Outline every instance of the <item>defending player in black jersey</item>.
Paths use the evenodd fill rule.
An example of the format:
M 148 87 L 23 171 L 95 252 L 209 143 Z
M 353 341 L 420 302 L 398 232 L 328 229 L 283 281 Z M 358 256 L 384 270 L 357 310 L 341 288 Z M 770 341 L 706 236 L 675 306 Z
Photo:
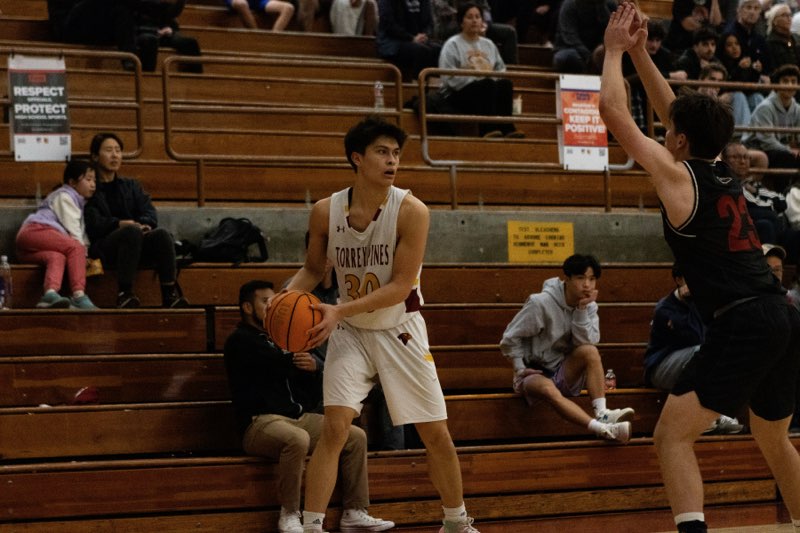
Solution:
M 767 266 L 739 185 L 724 164 L 713 162 L 732 135 L 734 123 L 729 109 L 714 99 L 694 92 L 677 97 L 650 59 L 644 47 L 647 35 L 646 21 L 631 3 L 623 3 L 610 19 L 605 35 L 606 52 L 601 84 L 600 111 L 606 125 L 623 148 L 648 171 L 661 203 L 665 235 L 708 328 L 705 343 L 679 379 L 664 407 L 655 432 L 655 441 L 667 493 L 679 532 L 705 532 L 702 480 L 692 444 L 719 414 L 735 416 L 740 409 L 749 404 L 751 430 L 775 478 L 792 517 L 796 531 L 800 531 L 800 456 L 787 437 L 800 367 L 800 315 L 786 303 L 782 288 Z M 665 147 L 641 133 L 629 114 L 621 68 L 623 52 L 628 51 L 659 117 L 667 128 Z

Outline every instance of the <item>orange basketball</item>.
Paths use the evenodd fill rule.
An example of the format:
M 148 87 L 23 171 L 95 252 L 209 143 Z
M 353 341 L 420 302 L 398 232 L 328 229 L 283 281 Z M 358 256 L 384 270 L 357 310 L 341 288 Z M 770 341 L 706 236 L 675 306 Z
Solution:
M 319 323 L 323 317 L 321 311 L 312 309 L 310 305 L 320 303 L 319 299 L 309 292 L 294 290 L 280 293 L 274 297 L 265 317 L 264 327 L 274 342 L 281 348 L 290 352 L 297 352 L 302 350 L 306 345 L 309 339 L 308 330 Z

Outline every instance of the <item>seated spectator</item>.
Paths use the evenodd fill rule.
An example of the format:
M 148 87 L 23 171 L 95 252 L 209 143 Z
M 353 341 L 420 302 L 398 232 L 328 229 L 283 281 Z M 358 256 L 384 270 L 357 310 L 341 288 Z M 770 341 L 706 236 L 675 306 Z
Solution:
M 63 174 L 63 185 L 48 195 L 34 213 L 26 218 L 16 237 L 17 258 L 21 261 L 43 264 L 45 268 L 44 285 L 44 294 L 37 304 L 36 308 L 58 308 L 97 309 L 85 293 L 88 239 L 85 228 L 83 210 L 86 200 L 92 196 L 95 190 L 95 171 L 87 161 L 73 160 L 68 162 Z M 65 267 L 68 274 L 72 294 L 70 299 L 59 295 L 61 288 Z
M 98 179 L 97 190 L 85 209 L 87 231 L 91 241 L 90 256 L 100 258 L 104 265 L 117 268 L 118 288 L 117 308 L 139 307 L 140 301 L 133 290 L 134 275 L 139 267 L 145 264 L 154 264 L 161 284 L 162 303 L 165 308 L 176 308 L 189 306 L 176 281 L 177 272 L 174 239 L 166 229 L 158 227 L 158 216 L 149 196 L 142 188 L 138 181 L 118 175 L 122 160 L 123 143 L 119 137 L 112 133 L 99 133 L 91 140 L 90 151 Z
M 388 60 L 402 70 L 406 78 L 416 79 L 422 69 L 437 66 L 442 43 L 431 38 L 434 33 L 433 18 L 430 0 L 378 0 L 379 20 L 376 44 L 378 57 Z
M 635 413 L 632 408 L 607 409 L 604 387 L 604 369 L 596 344 L 600 339 L 596 300 L 598 293 L 595 282 L 601 273 L 601 267 L 594 257 L 575 254 L 566 259 L 562 268 L 567 279 L 552 278 L 545 281 L 541 293 L 531 295 L 507 327 L 500 343 L 501 352 L 512 361 L 514 370 L 514 391 L 523 395 L 529 404 L 540 398 L 550 404 L 562 418 L 587 429 L 604 439 L 627 443 L 632 433 L 630 421 Z M 594 418 L 566 397 L 579 396 L 584 386 L 588 391 L 594 410 Z
M 718 86 L 710 86 L 701 86 L 697 88 L 698 92 L 717 98 L 721 101 L 730 105 L 735 124 L 740 125 L 748 125 L 752 116 L 747 98 L 742 91 L 733 91 L 729 90 L 721 93 L 721 88 Z M 702 81 L 706 80 L 714 82 L 723 82 L 727 80 L 728 74 L 727 69 L 720 63 L 710 63 L 702 68 L 698 79 Z M 735 131 L 733 137 L 735 139 L 740 139 L 742 133 Z M 766 167 L 766 155 L 764 155 L 764 167 Z
M 185 5 L 185 0 L 159 0 L 147 2 L 142 1 L 137 12 L 137 42 L 144 71 L 154 71 L 156 67 L 158 48 L 163 47 L 174 48 L 178 55 L 197 56 L 201 55 L 197 40 L 179 32 L 177 18 L 183 10 Z M 182 67 L 184 71 L 198 73 L 202 73 L 202 64 L 188 63 Z
M 674 0 L 672 4 L 672 15 L 666 40 L 666 44 L 673 52 L 680 54 L 691 47 L 693 43 L 693 34 L 703 28 L 709 28 L 713 30 L 722 26 L 725 22 L 720 7 L 719 0 L 702 1 L 690 0 Z
M 296 9 L 293 4 L 284 0 L 225 0 L 226 5 L 232 10 L 237 13 L 245 27 L 251 29 L 256 29 L 259 27 L 252 12 L 263 12 L 276 15 L 276 18 L 271 30 L 277 32 L 285 30 L 291 21 Z
M 602 45 L 604 32 L 612 12 L 616 10 L 617 4 L 616 0 L 564 0 L 559 11 L 553 58 L 553 67 L 557 72 L 581 74 L 589 72 L 592 56 Z
M 108 46 L 114 44 L 121 52 L 137 53 L 136 34 L 135 1 L 131 0 L 110 1 L 106 0 L 48 0 L 47 4 L 49 21 L 56 39 L 67 43 Z M 127 69 L 134 69 L 132 62 L 125 60 L 122 65 Z
M 687 72 L 672 69 L 673 60 L 671 52 L 662 45 L 665 34 L 663 26 L 658 21 L 648 20 L 647 26 L 648 33 L 645 48 L 657 68 L 666 79 L 687 80 Z M 627 53 L 623 58 L 623 73 L 631 88 L 631 114 L 641 130 L 646 132 L 647 126 L 645 113 L 647 100 L 646 93 L 629 55 Z
M 727 145 L 722 153 L 722 159 L 728 166 L 732 175 L 741 181 L 748 212 L 756 228 L 761 243 L 779 244 L 791 251 L 790 257 L 796 259 L 800 246 L 800 232 L 794 231 L 789 224 L 786 217 L 787 201 L 784 195 L 771 189 L 759 180 L 750 176 L 750 165 L 751 157 L 747 149 L 741 143 L 733 142 Z
M 742 48 L 735 33 L 725 33 L 720 40 L 721 45 L 718 56 L 727 70 L 727 82 L 759 83 L 761 79 L 761 70 L 754 66 L 750 58 L 742 55 Z M 734 96 L 739 99 L 745 97 L 745 102 L 732 103 L 732 108 L 736 125 L 749 125 L 752 112 L 764 99 L 762 92 L 751 90 L 744 91 L 726 91 L 723 95 L 730 95 L 728 99 Z
M 692 46 L 684 51 L 681 56 L 677 59 L 674 66 L 675 70 L 680 70 L 686 72 L 688 80 L 698 80 L 701 72 L 702 68 L 712 63 L 718 63 L 716 56 L 717 35 L 711 28 L 701 28 L 692 34 Z
M 330 20 L 333 33 L 349 35 L 366 35 L 370 36 L 375 35 L 378 21 L 378 10 L 376 0 L 333 0 L 330 9 Z
M 767 46 L 771 64 L 777 66 L 787 64 L 794 64 L 800 66 L 800 51 L 798 48 L 798 38 L 792 34 L 791 29 L 792 12 L 787 4 L 776 4 L 766 12 L 767 30 Z
M 225 341 L 224 359 L 235 415 L 245 454 L 278 460 L 278 498 L 282 506 L 277 530 L 282 533 L 302 533 L 300 506 L 303 472 L 307 456 L 316 446 L 322 431 L 323 415 L 314 412 L 322 398 L 322 360 L 312 353 L 286 353 L 272 343 L 262 326 L 269 301 L 275 294 L 271 282 L 254 280 L 242 285 L 239 292 L 239 308 L 241 320 L 236 329 Z M 367 440 L 363 429 L 350 425 L 340 460 L 343 513 L 339 527 L 344 531 L 384 531 L 393 528 L 395 523 L 371 517 L 365 510 L 369 505 L 369 490 L 367 474 Z
M 481 36 L 484 23 L 481 10 L 476 4 L 464 3 L 459 6 L 457 15 L 462 31 L 448 39 L 443 48 L 439 60 L 439 67 L 445 69 L 456 69 L 504 72 L 506 68 L 497 48 L 492 41 Z M 454 76 L 442 76 L 442 92 L 451 104 L 461 113 L 494 116 L 510 116 L 512 112 L 513 84 L 509 79 L 502 78 Z M 521 132 L 516 131 L 513 124 L 494 124 L 481 122 L 478 127 L 480 135 L 487 137 L 522 137 Z
M 746 132 L 743 136 L 742 141 L 747 147 L 762 150 L 767 154 L 770 168 L 796 168 L 800 166 L 798 139 L 797 134 L 792 132 Z M 784 128 L 789 127 L 800 127 L 800 106 L 794 99 L 795 89 L 791 88 L 774 90 L 753 112 L 751 120 L 751 126 Z M 772 75 L 774 84 L 796 86 L 800 77 L 800 68 L 796 65 L 782 65 Z M 786 190 L 792 180 L 791 176 L 775 177 L 773 190 L 781 192 Z
M 657 303 L 651 323 L 650 336 L 644 359 L 645 377 L 645 385 L 670 392 L 687 363 L 695 356 L 705 338 L 705 327 L 698 311 L 691 297 L 691 293 L 678 267 L 673 265 L 672 276 L 676 284 L 677 288 Z M 731 434 L 740 433 L 744 428 L 737 419 L 721 415 L 704 434 L 717 433 Z
M 515 25 L 516 33 L 519 42 L 543 45 L 552 48 L 555 37 L 558 18 L 559 0 L 494 0 L 492 4 L 494 17 L 496 21 Z
M 482 35 L 494 42 L 499 50 L 504 62 L 508 64 L 518 64 L 518 46 L 517 33 L 514 27 L 510 25 L 499 23 L 493 20 L 493 16 L 487 0 L 471 1 L 480 8 L 483 14 L 484 22 L 484 31 Z M 456 20 L 457 7 L 468 0 L 433 0 L 432 4 L 436 39 L 444 41 L 461 31 L 460 22 Z
M 737 35 L 742 51 L 742 56 L 750 58 L 752 67 L 760 71 L 762 76 L 761 80 L 765 83 L 769 82 L 768 73 L 772 72 L 772 69 L 778 66 L 771 63 L 764 34 L 759 32 L 758 27 L 762 10 L 760 0 L 739 0 L 735 20 L 725 28 L 725 33 L 733 32 Z

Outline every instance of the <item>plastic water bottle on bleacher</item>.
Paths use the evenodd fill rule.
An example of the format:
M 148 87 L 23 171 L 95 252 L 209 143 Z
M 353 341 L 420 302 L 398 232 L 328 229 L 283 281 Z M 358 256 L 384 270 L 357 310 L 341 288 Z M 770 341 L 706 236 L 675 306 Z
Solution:
M 12 307 L 13 283 L 11 269 L 7 256 L 3 255 L 0 258 L 0 310 L 7 309 L 11 309 Z
M 374 85 L 374 105 L 375 109 L 382 109 L 384 106 L 384 87 L 381 81 L 376 81 Z
M 617 379 L 613 369 L 609 368 L 605 375 L 605 390 L 612 390 L 617 388 Z

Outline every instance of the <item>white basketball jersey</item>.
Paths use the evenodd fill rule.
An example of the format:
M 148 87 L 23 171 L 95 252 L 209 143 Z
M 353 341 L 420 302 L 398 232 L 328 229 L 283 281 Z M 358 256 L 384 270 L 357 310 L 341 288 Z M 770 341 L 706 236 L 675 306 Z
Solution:
M 393 262 L 397 238 L 397 219 L 400 206 L 408 191 L 392 186 L 386 198 L 367 228 L 361 233 L 349 225 L 350 188 L 334 193 L 331 197 L 327 255 L 334 265 L 339 288 L 339 302 L 346 302 L 362 297 L 387 284 L 392 278 Z M 387 329 L 401 324 L 418 312 L 423 302 L 419 288 L 421 267 L 412 289 L 405 301 L 390 307 L 348 317 L 343 320 L 357 328 L 372 329 Z

